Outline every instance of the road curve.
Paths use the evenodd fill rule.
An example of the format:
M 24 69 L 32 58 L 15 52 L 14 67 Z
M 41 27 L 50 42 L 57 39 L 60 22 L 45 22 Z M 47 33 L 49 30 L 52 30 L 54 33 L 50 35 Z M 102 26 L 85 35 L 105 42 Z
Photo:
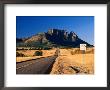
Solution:
M 52 66 L 54 62 L 57 57 L 58 56 L 48 56 L 50 57 L 36 59 L 23 62 L 17 63 L 16 64 L 16 74 L 48 74 L 50 72 L 51 66 Z

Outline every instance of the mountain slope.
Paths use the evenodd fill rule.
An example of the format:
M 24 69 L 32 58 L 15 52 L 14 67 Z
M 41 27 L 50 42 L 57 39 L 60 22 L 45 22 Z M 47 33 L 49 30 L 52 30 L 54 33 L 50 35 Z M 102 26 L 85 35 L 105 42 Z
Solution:
M 40 33 L 32 36 L 32 37 L 25 39 L 15 39 L 18 41 L 16 41 L 18 46 L 24 46 L 22 45 L 26 46 L 41 47 L 59 47 L 63 46 L 68 47 L 79 47 L 81 43 L 82 44 L 87 44 L 87 47 L 93 47 L 93 45 L 91 45 L 88 43 L 82 40 L 73 32 L 71 32 L 69 33 L 64 30 L 53 29 L 49 29 L 51 30 L 47 30 L 49 31 L 45 33 Z

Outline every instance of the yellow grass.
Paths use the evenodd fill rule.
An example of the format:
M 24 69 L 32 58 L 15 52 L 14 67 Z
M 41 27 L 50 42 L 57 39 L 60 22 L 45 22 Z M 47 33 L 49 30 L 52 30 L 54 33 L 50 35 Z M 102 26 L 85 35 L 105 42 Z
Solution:
M 30 57 L 34 55 L 35 51 L 40 51 L 38 50 L 19 50 L 16 52 L 18 52 Z M 54 54 L 55 53 L 55 49 L 51 50 L 39 50 L 43 52 L 43 56 L 48 55 L 46 56 L 50 56 Z
M 46 56 L 35 56 L 31 57 L 16 57 L 16 62 L 18 62 L 27 61 L 31 59 L 35 59 L 43 57 L 48 57 Z
M 17 52 L 21 53 L 27 56 L 28 57 L 16 57 L 16 62 L 20 62 L 25 61 L 32 59 L 34 59 L 38 58 L 51 56 L 55 54 L 56 49 L 51 49 L 53 50 L 40 50 L 44 53 L 43 54 L 42 56 L 34 56 L 35 51 L 40 51 L 38 50 L 18 50 Z
M 86 50 L 85 54 L 82 54 L 82 50 L 81 52 L 79 48 L 72 48 L 70 49 L 60 49 L 60 53 L 56 60 L 55 59 L 55 63 L 54 63 L 51 71 L 50 74 L 94 74 L 94 48 L 87 48 L 87 52 Z M 51 49 L 53 50 L 40 50 L 43 52 L 43 56 L 33 56 L 35 52 L 35 51 L 39 51 L 37 50 L 20 50 L 16 52 L 22 53 L 27 56 L 29 57 L 16 57 L 16 62 L 20 62 L 25 61 L 32 59 L 34 59 L 38 58 L 51 56 L 55 54 L 56 49 Z M 75 69 L 79 70 L 78 73 Z
M 85 54 L 79 54 L 81 53 L 77 54 L 79 53 L 75 54 L 71 54 L 71 51 L 73 51 L 76 49 L 60 49 L 60 54 L 58 58 L 57 58 L 55 63 L 54 64 L 52 69 L 51 74 L 77 74 L 76 71 L 74 69 L 80 68 L 79 69 L 80 72 L 78 74 L 81 73 L 79 74 L 83 73 L 83 74 L 85 73 L 90 74 L 94 74 L 94 59 L 93 48 L 89 48 L 88 47 L 87 52 L 89 51 L 89 53 Z

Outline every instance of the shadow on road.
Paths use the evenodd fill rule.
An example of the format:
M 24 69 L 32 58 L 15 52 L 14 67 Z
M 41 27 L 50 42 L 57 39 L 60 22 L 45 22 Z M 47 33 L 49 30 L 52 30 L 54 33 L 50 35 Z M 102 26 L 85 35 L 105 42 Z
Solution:
M 53 62 L 49 67 L 47 71 L 46 70 L 45 74 L 50 74 L 51 71 L 54 63 L 56 61 L 53 61 Z

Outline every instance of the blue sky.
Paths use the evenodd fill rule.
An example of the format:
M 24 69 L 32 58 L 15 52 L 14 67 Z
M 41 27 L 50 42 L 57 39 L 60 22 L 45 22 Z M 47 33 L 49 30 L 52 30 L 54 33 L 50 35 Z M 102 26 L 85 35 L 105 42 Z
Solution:
M 47 32 L 49 28 L 50 29 L 52 28 L 61 29 L 66 29 L 68 32 L 73 31 L 80 37 L 78 38 L 80 38 L 86 41 L 91 44 L 94 44 L 94 16 L 16 16 L 16 34 L 17 38 L 20 38 L 29 37 L 38 33 L 43 32 Z

